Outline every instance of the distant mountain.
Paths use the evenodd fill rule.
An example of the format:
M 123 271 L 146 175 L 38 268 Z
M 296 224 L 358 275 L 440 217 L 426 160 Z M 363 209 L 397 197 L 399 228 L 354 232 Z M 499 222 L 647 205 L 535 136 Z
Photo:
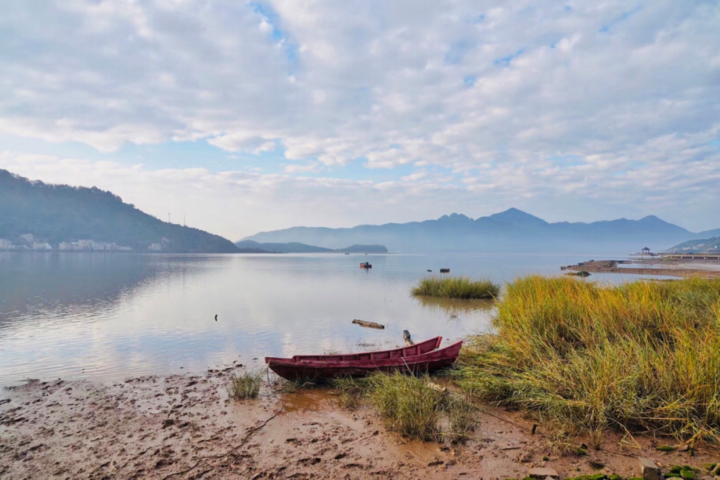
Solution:
M 314 246 L 296 242 L 282 243 L 261 243 L 250 240 L 243 240 L 235 243 L 238 248 L 245 249 L 259 249 L 270 252 L 281 253 L 325 253 L 334 252 L 334 250 L 326 248 Z
M 430 252 L 434 251 L 457 252 L 570 253 L 624 254 L 639 250 L 646 246 L 656 251 L 662 250 L 673 244 L 700 237 L 696 234 L 662 220 L 655 216 L 647 216 L 639 220 L 622 219 L 589 223 L 567 222 L 549 223 L 542 219 L 517 209 L 512 208 L 503 212 L 475 219 L 456 213 L 443 216 L 436 220 L 400 224 L 392 223 L 381 225 L 362 225 L 350 228 L 298 227 L 261 233 L 245 238 L 258 242 L 300 242 L 333 249 L 352 243 L 386 245 L 389 250 L 395 252 Z
M 720 236 L 711 238 L 705 239 L 690 240 L 670 248 L 667 250 L 668 252 L 689 253 L 720 253 Z
M 381 245 L 353 245 L 349 247 L 337 249 L 333 249 L 304 244 L 299 242 L 279 243 L 261 243 L 250 240 L 242 240 L 235 244 L 238 248 L 245 249 L 261 249 L 265 251 L 280 253 L 342 253 L 346 252 L 351 253 L 387 253 L 387 249 Z
M 31 248 L 47 244 L 56 250 L 61 244 L 69 250 L 79 250 L 131 248 L 135 251 L 156 251 L 202 253 L 236 253 L 239 249 L 231 242 L 221 237 L 196 229 L 164 222 L 139 210 L 112 193 L 95 188 L 72 187 L 63 185 L 52 185 L 26 179 L 0 169 L 0 241 L 8 242 L 19 248 Z

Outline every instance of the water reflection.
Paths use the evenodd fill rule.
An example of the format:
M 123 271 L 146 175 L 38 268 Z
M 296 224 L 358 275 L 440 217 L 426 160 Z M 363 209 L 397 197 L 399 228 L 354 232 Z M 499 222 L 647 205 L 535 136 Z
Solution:
M 0 384 L 16 383 L 28 378 L 87 378 L 95 380 L 114 380 L 133 375 L 193 372 L 238 360 L 247 365 L 261 367 L 263 356 L 290 356 L 294 354 L 357 351 L 392 348 L 403 345 L 402 331 L 408 329 L 416 342 L 442 334 L 445 343 L 491 328 L 492 302 L 468 302 L 412 298 L 411 288 L 431 267 L 448 266 L 456 274 L 502 282 L 526 273 L 557 273 L 558 266 L 584 260 L 576 257 L 532 257 L 474 255 L 376 255 L 359 257 L 355 255 L 137 255 L 57 253 L 2 253 L 0 262 Z M 355 318 L 384 324 L 385 330 L 365 329 L 351 323 Z M 374 269 L 360 270 L 357 263 L 370 259 Z
M 455 320 L 459 319 L 461 315 L 466 315 L 481 312 L 485 312 L 490 314 L 494 313 L 495 304 L 495 300 L 478 299 L 468 300 L 429 297 L 420 296 L 415 298 L 423 307 L 440 312 L 445 313 L 448 319 Z

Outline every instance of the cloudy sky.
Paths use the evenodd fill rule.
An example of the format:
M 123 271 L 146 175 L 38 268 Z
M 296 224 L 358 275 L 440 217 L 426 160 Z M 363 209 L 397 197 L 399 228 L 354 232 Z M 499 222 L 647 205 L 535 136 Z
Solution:
M 429 219 L 456 211 L 476 218 L 514 206 L 549 220 L 587 221 L 654 214 L 695 231 L 720 227 L 720 1 L 561 1 L 554 0 L 478 1 L 277 0 L 253 2 L 209 0 L 5 0 L 0 5 L 0 167 L 33 179 L 109 189 L 151 214 L 201 228 L 235 239 L 261 231 L 300 225 L 337 226 Z

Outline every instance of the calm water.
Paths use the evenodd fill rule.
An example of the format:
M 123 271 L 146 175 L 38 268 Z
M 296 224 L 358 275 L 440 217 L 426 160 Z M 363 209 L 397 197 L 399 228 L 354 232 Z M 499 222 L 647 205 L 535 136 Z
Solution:
M 197 372 L 239 360 L 246 365 L 262 367 L 264 356 L 289 356 L 294 354 L 370 350 L 402 345 L 402 330 L 408 329 L 417 341 L 441 334 L 447 341 L 491 329 L 492 305 L 485 302 L 464 303 L 420 301 L 408 295 L 412 286 L 430 270 L 449 267 L 453 273 L 505 282 L 529 273 L 559 274 L 559 266 L 587 260 L 588 256 L 476 255 L 205 255 L 201 256 L 58 253 L 0 253 L 0 385 L 18 383 L 26 379 L 85 378 L 107 382 L 134 375 Z M 355 318 L 386 324 L 386 330 L 369 330 L 350 323 Z M 618 282 L 638 277 L 596 275 L 590 278 Z M 361 270 L 358 263 L 368 260 L 374 265 L 372 271 Z

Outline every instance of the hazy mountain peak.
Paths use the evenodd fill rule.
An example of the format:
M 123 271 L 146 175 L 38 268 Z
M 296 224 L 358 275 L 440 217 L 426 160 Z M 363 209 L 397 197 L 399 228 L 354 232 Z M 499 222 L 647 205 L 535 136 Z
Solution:
M 516 208 L 509 208 L 508 210 L 488 216 L 489 218 L 498 222 L 508 224 L 520 226 L 544 226 L 549 224 L 545 220 L 522 211 Z
M 453 213 L 449 215 L 444 215 L 437 220 L 440 221 L 451 221 L 455 222 L 466 221 L 472 221 L 472 219 L 463 214 Z

